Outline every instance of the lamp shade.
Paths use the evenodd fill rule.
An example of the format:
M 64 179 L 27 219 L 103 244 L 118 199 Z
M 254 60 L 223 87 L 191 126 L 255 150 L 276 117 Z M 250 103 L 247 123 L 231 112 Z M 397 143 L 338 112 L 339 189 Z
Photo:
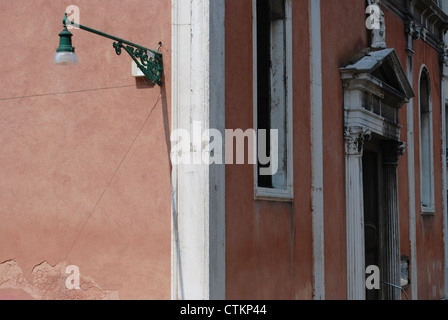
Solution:
M 55 55 L 53 63 L 55 64 L 68 66 L 72 65 L 76 65 L 78 63 L 76 54 L 73 52 L 57 52 Z
M 64 30 L 59 34 L 60 39 L 60 43 L 53 61 L 55 64 L 62 65 L 76 65 L 78 61 L 75 53 L 75 49 L 72 45 L 72 33 L 64 26 Z

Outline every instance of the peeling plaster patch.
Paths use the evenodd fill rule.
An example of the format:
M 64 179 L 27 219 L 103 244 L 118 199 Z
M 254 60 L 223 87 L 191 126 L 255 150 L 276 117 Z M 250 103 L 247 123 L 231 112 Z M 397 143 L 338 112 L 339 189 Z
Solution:
M 0 264 L 0 289 L 5 288 L 27 288 L 28 286 L 26 279 L 23 277 L 23 273 L 21 269 L 14 260 L 9 260 Z M 29 293 L 26 289 L 25 291 Z
M 0 264 L 0 289 L 13 289 L 22 290 L 37 300 L 118 300 L 119 296 L 117 291 L 110 291 L 102 289 L 93 279 L 80 273 L 80 290 L 70 290 L 66 288 L 65 282 L 69 274 L 66 273 L 67 263 L 60 263 L 56 266 L 52 266 L 45 261 L 37 265 L 32 269 L 31 276 L 31 282 L 27 281 L 23 274 L 23 270 L 19 266 L 15 260 L 8 260 Z

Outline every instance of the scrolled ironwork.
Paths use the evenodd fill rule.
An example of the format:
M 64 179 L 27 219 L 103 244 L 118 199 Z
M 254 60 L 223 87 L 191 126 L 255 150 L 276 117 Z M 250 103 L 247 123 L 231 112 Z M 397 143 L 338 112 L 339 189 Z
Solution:
M 131 57 L 145 76 L 150 83 L 154 85 L 156 84 L 160 86 L 162 83 L 161 78 L 163 71 L 163 65 L 161 56 L 153 52 L 144 49 L 139 47 L 135 47 L 130 45 L 125 45 L 120 42 L 115 42 L 113 45 L 118 56 L 122 54 L 121 53 L 123 48 Z
M 116 41 L 113 45 L 113 46 L 115 49 L 115 51 L 117 55 L 121 55 L 122 51 L 121 49 L 123 45 L 121 43 L 117 42 Z

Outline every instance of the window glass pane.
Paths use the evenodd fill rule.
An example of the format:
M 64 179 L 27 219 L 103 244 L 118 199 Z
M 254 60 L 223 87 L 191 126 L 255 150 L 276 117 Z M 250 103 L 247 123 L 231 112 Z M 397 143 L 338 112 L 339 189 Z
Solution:
M 288 94 L 287 90 L 288 82 L 287 33 L 286 0 L 256 0 L 256 7 L 256 68 L 256 76 L 257 102 L 256 109 L 258 142 L 258 147 L 264 159 L 269 158 L 269 162 L 262 162 L 259 157 L 257 173 L 258 187 L 280 190 L 288 190 L 288 154 L 287 150 L 288 140 Z
M 421 200 L 423 208 L 433 208 L 433 166 L 432 127 L 430 93 L 430 85 L 427 73 L 423 70 L 420 82 L 420 137 L 421 181 Z

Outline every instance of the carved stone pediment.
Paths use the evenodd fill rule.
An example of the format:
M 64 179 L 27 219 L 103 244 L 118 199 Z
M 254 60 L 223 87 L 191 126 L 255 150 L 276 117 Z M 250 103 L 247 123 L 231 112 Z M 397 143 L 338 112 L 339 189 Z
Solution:
M 398 115 L 399 109 L 412 98 L 414 97 L 414 93 L 396 53 L 394 49 L 383 49 L 385 50 L 374 51 L 369 53 L 354 63 L 340 69 L 344 88 L 344 105 L 345 127 L 360 127 L 370 130 L 371 132 L 389 139 L 398 140 L 400 136 L 400 125 Z

